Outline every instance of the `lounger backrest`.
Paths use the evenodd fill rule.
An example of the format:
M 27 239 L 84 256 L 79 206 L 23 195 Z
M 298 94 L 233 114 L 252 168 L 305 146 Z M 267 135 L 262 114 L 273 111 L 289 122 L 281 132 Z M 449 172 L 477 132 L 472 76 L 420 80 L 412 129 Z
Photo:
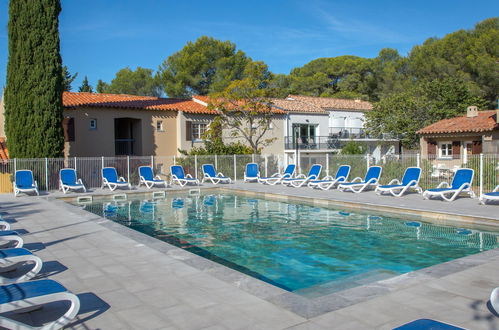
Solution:
M 68 185 L 72 185 L 76 184 L 77 180 L 76 170 L 75 170 L 71 168 L 65 168 L 60 170 L 60 179 L 63 184 Z
M 31 170 L 17 170 L 15 174 L 15 181 L 16 185 L 20 188 L 29 188 L 33 186 L 34 182 L 33 175 Z
M 368 182 L 370 180 L 374 178 L 374 179 L 379 180 L 381 174 L 382 168 L 379 166 L 373 166 L 369 168 L 366 174 L 364 182 Z
M 248 163 L 246 166 L 246 177 L 257 177 L 258 175 L 258 164 L 254 163 Z
M 343 165 L 339 167 L 336 174 L 335 179 L 337 179 L 341 177 L 343 177 L 346 179 L 341 179 L 340 181 L 346 180 L 348 177 L 350 170 L 350 166 L 348 165 Z
M 291 176 L 289 177 L 293 176 L 295 169 L 296 169 L 296 165 L 294 164 L 288 164 L 283 174 L 283 176 Z
M 210 164 L 203 164 L 202 167 L 203 173 L 209 176 L 210 177 L 216 177 L 216 173 L 214 165 Z
M 463 168 L 457 170 L 453 179 L 451 187 L 453 189 L 459 189 L 463 184 L 468 183 L 471 185 L 473 179 L 474 173 L 474 169 Z
M 171 171 L 171 174 L 176 176 L 179 179 L 184 179 L 185 177 L 185 173 L 183 167 L 180 165 L 174 165 L 170 167 Z
M 410 185 L 416 185 L 419 181 L 421 173 L 421 168 L 415 167 L 410 167 L 408 168 L 407 168 L 402 179 L 402 185 L 406 186 L 407 185 L 412 181 L 416 181 Z
M 318 178 L 321 172 L 322 166 L 323 165 L 318 164 L 314 164 L 310 169 L 308 175 L 308 177 L 315 176 L 313 177 Z
M 152 168 L 149 166 L 140 166 L 139 169 L 139 176 L 141 176 L 147 181 L 152 181 L 154 180 L 154 176 Z
M 113 167 L 106 167 L 102 169 L 102 176 L 109 182 L 117 182 L 118 180 L 118 175 L 116 169 Z

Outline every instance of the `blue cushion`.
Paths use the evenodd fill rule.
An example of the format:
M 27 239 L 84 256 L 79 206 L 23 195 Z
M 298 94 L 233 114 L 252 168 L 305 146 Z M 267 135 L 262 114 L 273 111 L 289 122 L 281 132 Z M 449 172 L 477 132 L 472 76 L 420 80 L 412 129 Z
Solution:
M 103 168 L 102 171 L 102 175 L 108 182 L 113 183 L 117 183 L 118 181 L 118 177 L 117 172 L 115 168 Z
M 321 172 L 322 166 L 318 164 L 314 164 L 310 169 L 308 175 L 308 177 L 314 176 L 317 177 L 319 176 Z
M 142 176 L 145 180 L 149 181 L 153 181 L 154 176 L 153 173 L 152 168 L 148 166 L 142 166 L 140 167 L 139 168 L 139 175 Z
M 426 191 L 435 192 L 439 192 L 452 191 L 456 189 L 451 188 L 431 188 L 433 189 L 429 189 Z
M 17 186 L 18 187 L 22 189 L 34 188 L 34 181 L 32 172 L 29 170 L 17 170 L 15 174 L 15 182 Z
M 7 249 L 1 249 L 0 252 L 0 258 L 7 258 L 21 256 L 28 255 L 32 255 L 32 253 L 28 250 L 24 248 L 9 248 Z
M 335 178 L 343 177 L 347 178 L 349 174 L 350 170 L 350 166 L 346 165 L 343 165 L 338 168 Z
M 202 165 L 203 173 L 206 174 L 210 177 L 216 177 L 216 172 L 214 166 L 211 164 L 204 164 Z
M 462 169 L 458 169 L 454 177 L 452 182 L 451 187 L 455 189 L 459 189 L 463 184 L 468 183 L 471 185 L 472 180 L 474 172 L 472 169 L 468 169 L 464 168 Z
M 6 230 L 4 231 L 0 231 L 0 236 L 4 236 L 15 235 L 19 236 L 19 234 L 15 231 L 10 230 Z
M 412 181 L 418 181 L 420 177 L 421 173 L 421 169 L 419 168 L 407 168 L 402 179 L 402 185 L 406 186 L 407 185 Z M 414 185 L 415 183 L 411 184 Z
M 255 163 L 248 163 L 246 166 L 246 177 L 257 177 L 258 175 L 258 165 Z
M 450 330 L 464 330 L 464 329 L 457 327 L 444 323 L 438 321 L 427 319 L 419 319 L 393 329 L 396 330 Z
M 362 185 L 366 183 L 364 182 L 352 182 L 348 183 L 341 183 L 342 186 L 349 186 L 358 185 Z
M 289 176 L 293 174 L 295 170 L 296 166 L 295 164 L 288 164 L 286 168 L 283 175 L 287 175 Z
M 40 280 L 0 286 L 0 304 L 24 300 L 24 299 L 42 296 L 50 294 L 58 293 L 68 291 L 62 285 L 55 281 L 46 279 L 48 280 Z
M 492 192 L 486 193 L 483 195 L 490 196 L 494 196 L 499 197 L 499 191 L 497 192 Z
M 379 180 L 379 179 L 381 172 L 381 167 L 377 166 L 373 166 L 369 168 L 366 174 L 365 179 L 364 181 L 366 182 L 373 178 Z
M 406 186 L 404 185 L 384 185 L 377 187 L 380 188 L 385 189 L 398 188 L 402 188 Z
M 65 185 L 74 186 L 78 186 L 81 185 L 76 183 L 77 181 L 76 171 L 74 169 L 66 168 L 65 169 L 61 169 L 60 174 L 60 178 L 62 182 Z

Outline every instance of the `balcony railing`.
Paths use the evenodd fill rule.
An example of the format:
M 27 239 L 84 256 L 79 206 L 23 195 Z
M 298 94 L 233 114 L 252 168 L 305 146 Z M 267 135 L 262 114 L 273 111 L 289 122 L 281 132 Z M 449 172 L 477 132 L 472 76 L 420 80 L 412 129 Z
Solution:
M 347 142 L 352 140 L 357 141 L 380 140 L 390 140 L 392 141 L 400 139 L 396 135 L 390 134 L 370 135 L 361 129 L 347 129 L 343 128 L 343 129 L 330 134 L 329 136 L 310 136 L 312 137 L 304 136 L 298 137 L 297 142 L 294 136 L 285 136 L 285 149 L 295 149 L 297 148 L 301 150 L 322 150 L 326 149 L 328 150 L 341 149 Z

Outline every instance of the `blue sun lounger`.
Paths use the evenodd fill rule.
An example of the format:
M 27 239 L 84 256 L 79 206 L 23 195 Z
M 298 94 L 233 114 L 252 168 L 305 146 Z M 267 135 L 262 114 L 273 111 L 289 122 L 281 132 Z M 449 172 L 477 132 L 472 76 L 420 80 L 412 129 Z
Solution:
M 280 183 L 285 179 L 292 178 L 294 174 L 296 168 L 296 164 L 288 164 L 284 172 L 282 174 L 278 172 L 269 177 L 260 177 L 258 178 L 258 182 L 262 184 L 277 185 L 275 184 Z
M 323 178 L 322 180 L 313 180 L 309 182 L 308 186 L 314 188 L 318 188 L 324 190 L 328 190 L 332 188 L 336 185 L 346 181 L 348 178 L 351 167 L 348 165 L 341 165 L 338 169 L 336 173 L 335 177 L 331 177 L 331 176 Z
M 21 282 L 29 280 L 38 274 L 42 267 L 42 260 L 38 257 L 32 254 L 29 250 L 22 248 L 10 248 L 6 249 L 0 249 L 0 285 Z M 34 264 L 32 268 L 26 270 L 15 277 L 6 277 L 1 274 L 8 272 L 10 272 L 26 264 L 27 263 Z M 21 268 L 24 270 L 24 267 Z
M 291 178 L 282 180 L 282 184 L 287 185 L 294 187 L 300 187 L 308 183 L 309 181 L 318 179 L 322 169 L 322 165 L 318 164 L 314 164 L 310 169 L 308 175 L 301 174 L 295 177 L 296 178 Z
M 417 167 L 408 167 L 405 172 L 401 182 L 397 179 L 393 179 L 388 185 L 383 185 L 376 187 L 376 193 L 380 195 L 386 192 L 390 193 L 396 197 L 401 197 L 407 190 L 412 189 L 416 190 L 417 192 L 421 194 L 422 190 L 419 186 L 419 182 L 421 175 L 421 168 Z
M 33 174 L 31 170 L 17 170 L 15 173 L 15 180 L 13 186 L 15 196 L 17 196 L 21 193 L 35 192 L 37 196 L 39 193 L 37 183 L 34 179 Z
M 0 220 L 0 231 L 9 230 L 11 229 L 10 223 L 7 222 L 3 220 Z
M 8 230 L 3 230 L 5 231 L 0 231 L 0 248 L 4 247 L 10 244 L 14 244 L 13 248 L 14 247 L 16 248 L 20 248 L 23 246 L 24 242 L 23 240 L 16 231 Z
M 499 185 L 497 185 L 492 192 L 482 194 L 479 199 L 481 204 L 485 205 L 487 201 L 499 201 Z
M 59 190 L 62 190 L 64 194 L 70 190 L 80 190 L 82 189 L 86 193 L 86 189 L 80 177 L 78 180 L 76 170 L 71 168 L 65 168 L 60 170 L 59 177 Z
M 246 168 L 244 174 L 244 182 L 249 182 L 258 181 L 258 179 L 260 176 L 259 168 L 258 164 L 254 163 L 248 163 L 246 166 Z
M 189 174 L 186 175 L 182 166 L 180 165 L 174 165 L 170 167 L 171 176 L 172 180 L 171 183 L 174 184 L 178 184 L 183 187 L 184 186 L 188 184 L 192 184 L 199 185 L 199 180 L 195 178 L 194 178 Z
M 346 183 L 340 183 L 338 187 L 339 191 L 351 191 L 355 193 L 359 193 L 369 188 L 376 187 L 378 186 L 380 177 L 383 169 L 379 166 L 371 166 L 368 170 L 366 174 L 364 179 L 357 177 L 350 182 Z
M 39 306 L 60 301 L 69 301 L 70 305 L 67 311 L 60 317 L 56 320 L 46 324 L 42 327 L 36 329 L 58 329 L 62 328 L 73 320 L 78 313 L 80 306 L 79 298 L 57 282 L 49 279 L 44 279 L 0 286 L 0 313 L 16 312 L 23 312 L 34 309 Z M 17 320 L 11 319 L 1 314 L 0 319 L 0 326 L 10 329 L 35 329 L 30 326 Z
M 107 186 L 111 191 L 113 191 L 119 187 L 122 188 L 126 188 L 131 189 L 131 187 L 130 183 L 126 181 L 123 177 L 118 177 L 117 170 L 113 167 L 104 167 L 102 170 L 102 184 L 101 188 L 103 188 Z
M 393 329 L 394 330 L 464 330 L 464 329 L 442 322 L 429 319 L 418 319 Z
M 154 176 L 154 174 L 153 170 L 151 166 L 140 166 L 138 169 L 139 174 L 140 178 L 138 187 L 139 185 L 139 188 L 141 184 L 143 184 L 149 189 L 150 189 L 156 185 L 167 187 L 167 183 L 166 181 L 161 179 L 158 175 Z
M 467 193 L 471 198 L 475 197 L 474 193 L 471 189 L 471 185 L 473 180 L 474 170 L 466 168 L 462 168 L 457 170 L 455 174 L 451 184 L 446 182 L 442 182 L 435 188 L 430 189 L 426 190 L 423 194 L 423 198 L 427 199 L 431 199 L 431 197 L 440 197 L 446 201 L 452 201 L 456 198 L 462 193 Z
M 202 166 L 203 176 L 202 183 L 203 183 L 208 180 L 212 182 L 213 184 L 224 183 L 231 183 L 232 181 L 230 177 L 228 177 L 224 176 L 221 172 L 217 173 L 213 164 L 203 164 Z

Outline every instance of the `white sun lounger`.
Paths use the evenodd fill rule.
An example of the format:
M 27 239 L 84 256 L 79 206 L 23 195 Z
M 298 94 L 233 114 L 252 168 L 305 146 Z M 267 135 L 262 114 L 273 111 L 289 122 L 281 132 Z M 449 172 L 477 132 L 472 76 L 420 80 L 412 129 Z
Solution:
M 274 173 L 272 176 L 268 177 L 262 177 L 258 178 L 258 182 L 264 184 L 275 185 L 282 182 L 284 179 L 288 179 L 293 177 L 296 168 L 296 164 L 288 164 L 283 174 L 279 173 Z
M 0 285 L 21 282 L 29 280 L 38 274 L 42 267 L 42 260 L 38 257 L 32 254 L 29 250 L 22 248 L 11 248 L 7 249 L 0 249 Z M 6 277 L 1 274 L 9 272 L 17 268 L 26 264 L 27 263 L 34 263 L 33 267 L 25 272 L 15 277 Z
M 154 176 L 154 174 L 153 170 L 151 166 L 140 166 L 138 169 L 140 178 L 138 187 L 139 185 L 139 188 L 141 184 L 143 184 L 149 189 L 150 189 L 156 185 L 167 187 L 167 182 L 159 177 L 159 175 Z
M 471 190 L 471 186 L 473 179 L 474 173 L 473 169 L 466 168 L 462 168 L 457 170 L 455 174 L 451 184 L 446 182 L 442 182 L 435 188 L 426 190 L 423 194 L 423 199 L 430 199 L 433 197 L 440 197 L 444 200 L 449 202 L 454 200 L 462 193 L 467 193 L 471 198 L 475 197 L 475 193 Z
M 497 185 L 492 192 L 482 194 L 479 199 L 481 203 L 481 204 L 485 205 L 487 201 L 499 201 L 499 185 Z
M 17 248 L 21 248 L 23 245 L 23 240 L 16 231 L 8 230 L 3 230 L 5 231 L 0 231 L 0 248 L 8 245 L 14 243 L 13 247 Z
M 308 175 L 301 174 L 295 177 L 296 178 L 291 178 L 282 180 L 282 184 L 294 187 L 300 187 L 306 184 L 308 184 L 309 181 L 318 179 L 321 171 L 322 169 L 322 165 L 318 164 L 314 164 L 310 169 Z
M 123 177 L 118 177 L 117 170 L 113 167 L 106 167 L 102 169 L 102 184 L 101 188 L 103 188 L 107 186 L 111 191 L 113 191 L 119 187 L 120 188 L 126 188 L 131 189 L 131 187 L 130 183 L 126 181 Z
M 378 186 L 380 177 L 383 169 L 379 166 L 371 166 L 368 170 L 364 179 L 357 177 L 350 182 L 346 183 L 340 183 L 338 187 L 339 191 L 351 191 L 355 193 L 359 193 L 369 188 L 374 188 Z
M 20 313 L 35 309 L 36 307 L 55 302 L 62 301 L 69 301 L 70 305 L 66 313 L 56 320 L 46 324 L 38 329 L 45 330 L 60 329 L 72 321 L 78 313 L 80 306 L 79 298 L 57 282 L 48 279 L 31 281 L 0 286 L 0 313 L 15 312 Z M 0 318 L 0 326 L 9 329 L 36 329 L 28 325 L 2 315 Z
M 83 183 L 81 179 L 82 178 L 77 178 L 76 170 L 72 168 L 65 168 L 60 170 L 59 175 L 59 189 L 63 191 L 64 194 L 70 190 L 82 190 L 86 193 L 86 188 Z
M 178 165 L 172 165 L 174 166 L 170 166 L 171 178 L 171 184 L 178 184 L 183 187 L 184 186 L 191 183 L 197 185 L 199 185 L 199 180 L 196 178 L 194 178 L 189 174 L 186 175 L 182 166 Z
M 36 193 L 36 195 L 40 195 L 39 194 L 37 183 L 33 176 L 33 172 L 30 170 L 17 170 L 15 173 L 15 180 L 13 186 L 15 196 L 17 196 L 21 193 L 25 193 L 32 192 Z
M 417 192 L 421 194 L 422 190 L 419 186 L 419 182 L 421 174 L 421 168 L 417 167 L 408 167 L 405 172 L 402 181 L 395 179 L 391 180 L 389 184 L 385 185 L 377 186 L 375 191 L 379 196 L 386 192 L 391 194 L 396 197 L 401 197 L 407 190 L 412 189 L 416 190 Z
M 203 164 L 202 166 L 203 176 L 202 183 L 203 183 L 208 180 L 212 182 L 213 184 L 224 183 L 230 184 L 232 181 L 230 177 L 226 177 L 223 173 L 219 172 L 220 173 L 216 173 L 215 166 L 212 164 Z
M 347 180 L 350 170 L 351 167 L 348 165 L 343 165 L 338 168 L 338 169 L 334 178 L 333 177 L 329 177 L 329 179 L 324 178 L 323 180 L 315 180 L 318 182 L 310 181 L 309 186 L 314 188 L 318 188 L 322 190 L 328 190 L 332 188 L 336 185 Z

